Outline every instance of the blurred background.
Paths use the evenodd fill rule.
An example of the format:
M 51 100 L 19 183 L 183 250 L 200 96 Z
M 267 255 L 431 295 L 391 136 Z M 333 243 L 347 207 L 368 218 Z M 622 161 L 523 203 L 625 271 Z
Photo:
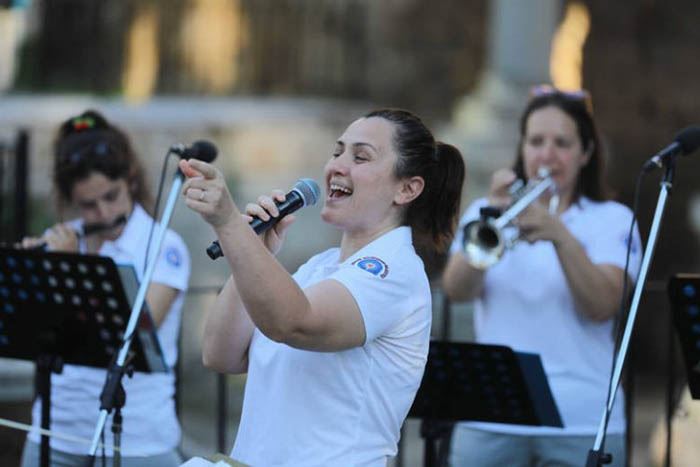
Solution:
M 517 120 L 533 84 L 550 83 L 563 89 L 589 89 L 609 156 L 609 178 L 619 200 L 631 206 L 636 177 L 644 160 L 669 143 L 681 128 L 700 121 L 700 28 L 700 2 L 696 0 L 569 1 L 555 0 L 0 0 L 0 240 L 13 241 L 28 233 L 37 234 L 56 221 L 50 178 L 52 138 L 59 122 L 88 108 L 96 108 L 128 132 L 146 165 L 152 187 L 156 189 L 166 150 L 174 143 L 204 138 L 214 141 L 221 151 L 217 163 L 225 172 L 235 198 L 242 204 L 273 188 L 286 189 L 302 176 L 319 179 L 338 135 L 352 120 L 378 106 L 404 107 L 421 115 L 440 138 L 461 148 L 468 170 L 463 203 L 485 192 L 492 170 L 512 164 L 518 135 Z M 669 378 L 678 392 L 686 376 L 675 339 L 669 339 L 670 313 L 665 284 L 674 273 L 698 271 L 698 232 L 700 228 L 700 161 L 691 157 L 680 161 L 634 334 L 625 385 L 630 391 L 631 465 L 651 465 L 650 435 L 663 416 Z M 170 225 L 185 238 L 194 261 L 181 336 L 179 405 L 184 434 L 182 448 L 185 457 L 230 451 L 240 412 L 244 377 L 220 377 L 202 367 L 200 357 L 203 312 L 227 277 L 225 263 L 209 261 L 204 252 L 214 234 L 199 218 L 179 204 Z M 0 358 L 0 417 L 28 422 L 32 393 L 33 364 Z M 301 212 L 280 259 L 292 272 L 304 259 L 336 242 L 338 234 L 320 221 L 317 207 Z M 435 290 L 435 336 L 469 341 L 471 332 L 470 306 L 443 307 L 437 278 L 443 258 L 431 258 L 428 264 Z M 417 420 L 407 420 L 398 465 L 421 465 L 423 445 Z M 658 193 L 659 172 L 643 180 L 639 208 L 639 227 L 646 240 Z M 0 465 L 16 465 L 24 434 L 0 426 Z

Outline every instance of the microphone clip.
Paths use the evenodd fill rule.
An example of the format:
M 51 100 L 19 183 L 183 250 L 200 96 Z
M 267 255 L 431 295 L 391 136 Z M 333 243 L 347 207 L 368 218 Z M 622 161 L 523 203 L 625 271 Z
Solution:
M 197 159 L 205 162 L 210 163 L 215 159 L 218 153 L 217 147 L 211 142 L 204 140 L 199 140 L 189 145 L 185 145 L 181 143 L 173 144 L 168 151 L 177 155 L 183 159 Z

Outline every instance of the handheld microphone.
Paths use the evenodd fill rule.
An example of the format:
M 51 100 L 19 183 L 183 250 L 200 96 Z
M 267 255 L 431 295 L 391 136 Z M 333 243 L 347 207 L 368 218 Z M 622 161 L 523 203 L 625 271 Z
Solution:
M 183 159 L 197 159 L 209 163 L 215 159 L 218 153 L 217 147 L 211 142 L 204 140 L 198 140 L 188 146 L 186 146 L 180 143 L 171 146 L 170 151 Z
M 313 179 L 307 178 L 302 178 L 297 181 L 291 191 L 287 193 L 284 202 L 275 202 L 280 214 L 265 221 L 257 217 L 252 220 L 250 225 L 257 234 L 263 233 L 271 228 L 279 222 L 283 217 L 294 212 L 303 207 L 315 205 L 320 195 L 320 189 L 317 183 Z M 222 250 L 218 241 L 214 241 L 206 250 L 208 256 L 213 260 L 217 259 L 224 255 Z
M 679 132 L 674 139 L 675 140 L 644 163 L 643 167 L 643 171 L 647 172 L 657 168 L 663 167 L 665 161 L 678 155 L 687 155 L 695 151 L 700 145 L 700 127 L 696 126 L 692 126 L 684 129 Z

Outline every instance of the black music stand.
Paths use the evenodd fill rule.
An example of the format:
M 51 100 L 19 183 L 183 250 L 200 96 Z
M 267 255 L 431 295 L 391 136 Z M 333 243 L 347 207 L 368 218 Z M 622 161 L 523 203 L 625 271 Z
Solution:
M 690 393 L 693 399 L 700 399 L 700 274 L 689 274 L 679 273 L 670 279 L 668 285 L 668 293 L 671 305 L 674 323 L 681 345 Z
M 479 421 L 512 424 L 564 427 L 543 369 L 539 355 L 517 352 L 506 346 L 434 341 L 430 345 L 428 360 L 421 385 L 409 413 L 409 417 L 420 418 L 425 422 Z M 435 459 L 435 435 L 442 434 L 422 429 L 426 445 L 423 464 L 427 466 L 437 465 Z
M 0 356 L 34 361 L 37 365 L 37 390 L 42 399 L 42 429 L 50 429 L 51 372 L 60 373 L 64 363 L 102 368 L 108 368 L 114 358 L 123 338 L 123 331 L 131 310 L 117 267 L 111 258 L 87 255 L 0 248 Z M 143 313 L 139 325 L 138 336 L 132 347 L 131 367 L 137 372 L 167 371 L 162 355 L 152 355 L 160 351 L 154 325 L 148 313 Z M 41 466 L 49 466 L 49 437 L 42 433 L 41 448 Z

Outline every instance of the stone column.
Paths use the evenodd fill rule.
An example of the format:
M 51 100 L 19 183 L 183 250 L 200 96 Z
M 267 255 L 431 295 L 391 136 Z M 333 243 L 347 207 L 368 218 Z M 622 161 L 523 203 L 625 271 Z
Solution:
M 0 7 L 0 92 L 8 91 L 11 88 L 16 70 L 17 62 L 17 53 L 19 46 L 25 35 L 25 8 L 12 7 L 12 8 Z
M 512 165 L 518 139 L 518 118 L 526 103 L 529 89 L 533 84 L 550 82 L 549 63 L 551 40 L 560 18 L 562 6 L 562 0 L 533 0 L 529 1 L 493 0 L 490 3 L 488 53 L 485 70 L 473 94 L 466 96 L 458 103 L 451 126 L 444 139 L 457 144 L 464 154 L 467 165 L 468 175 L 466 197 L 472 199 L 486 192 L 491 174 L 495 169 Z

